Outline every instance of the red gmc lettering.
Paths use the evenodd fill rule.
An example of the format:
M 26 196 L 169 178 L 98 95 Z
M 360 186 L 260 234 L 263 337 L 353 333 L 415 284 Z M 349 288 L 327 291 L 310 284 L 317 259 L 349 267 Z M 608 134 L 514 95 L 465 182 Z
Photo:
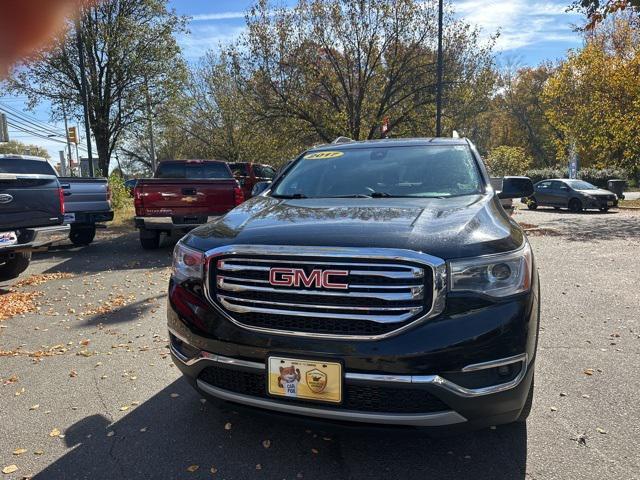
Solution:
M 300 286 L 331 289 L 347 289 L 349 284 L 336 282 L 336 277 L 347 277 L 350 272 L 343 270 L 326 270 L 314 269 L 308 275 L 303 269 L 291 268 L 271 268 L 269 276 L 269 281 L 271 285 L 278 286 L 300 287 Z

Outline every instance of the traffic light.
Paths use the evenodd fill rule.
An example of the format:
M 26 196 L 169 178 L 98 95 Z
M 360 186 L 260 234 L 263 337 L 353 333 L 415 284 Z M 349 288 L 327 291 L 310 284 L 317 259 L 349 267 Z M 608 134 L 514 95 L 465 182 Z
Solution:
M 68 140 L 70 143 L 79 144 L 78 140 L 77 129 L 76 127 L 69 127 L 68 130 Z

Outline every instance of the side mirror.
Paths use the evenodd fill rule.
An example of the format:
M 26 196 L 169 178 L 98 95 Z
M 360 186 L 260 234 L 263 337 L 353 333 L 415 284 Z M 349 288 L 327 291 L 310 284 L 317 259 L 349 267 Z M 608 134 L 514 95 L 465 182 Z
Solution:
M 504 177 L 502 186 L 502 190 L 498 194 L 498 198 L 503 199 L 507 199 L 525 197 L 530 197 L 534 192 L 533 182 L 527 177 L 514 177 Z
M 254 186 L 251 193 L 252 196 L 257 196 L 259 195 L 268 189 L 269 189 L 272 183 L 271 181 L 265 181 L 263 182 L 257 182 Z

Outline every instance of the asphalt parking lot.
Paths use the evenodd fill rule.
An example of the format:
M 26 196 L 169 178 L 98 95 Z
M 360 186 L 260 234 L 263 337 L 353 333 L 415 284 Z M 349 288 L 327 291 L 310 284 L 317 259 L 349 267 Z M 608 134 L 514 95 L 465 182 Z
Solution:
M 575 214 L 542 210 L 517 212 L 514 218 L 528 228 L 540 271 L 543 301 L 534 408 L 527 425 L 501 426 L 455 437 L 431 437 L 406 431 L 337 431 L 237 412 L 231 407 L 220 409 L 206 402 L 181 379 L 168 354 L 165 321 L 166 292 L 172 243 L 153 253 L 140 250 L 135 231 L 101 231 L 95 244 L 79 249 L 66 244 L 36 257 L 23 279 L 33 278 L 22 285 L 0 284 L 0 293 L 11 290 L 37 303 L 37 311 L 0 321 L 0 469 L 14 464 L 18 469 L 0 478 L 80 479 L 150 478 L 159 479 L 246 479 L 371 479 L 455 478 L 464 479 L 640 479 L 640 237 L 640 211 Z

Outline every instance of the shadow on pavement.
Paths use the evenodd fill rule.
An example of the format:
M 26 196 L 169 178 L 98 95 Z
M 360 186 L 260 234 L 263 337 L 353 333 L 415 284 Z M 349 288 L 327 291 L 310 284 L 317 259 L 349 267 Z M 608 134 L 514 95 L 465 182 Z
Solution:
M 57 245 L 42 253 L 34 254 L 34 261 L 45 260 L 53 260 L 60 262 L 54 267 L 44 273 L 61 272 L 77 274 L 90 274 L 110 270 L 127 270 L 143 268 L 165 267 L 170 265 L 173 247 L 179 238 L 164 238 L 160 249 L 149 251 L 141 248 L 136 232 L 132 232 L 106 236 L 103 232 L 91 245 L 83 247 L 77 247 L 69 243 Z
M 220 408 L 208 402 L 201 403 L 200 396 L 181 378 L 113 424 L 103 415 L 88 416 L 65 431 L 64 441 L 71 450 L 37 475 L 36 479 L 171 479 L 243 479 L 252 477 L 271 479 L 428 479 L 524 479 L 525 475 L 527 446 L 525 425 L 514 425 L 444 438 L 428 438 L 423 435 L 394 430 L 385 434 L 324 432 L 262 415 L 235 412 L 231 404 Z M 199 467 L 194 473 L 187 470 L 192 464 Z M 269 449 L 262 443 L 270 440 Z M 224 429 L 228 421 L 232 428 Z M 212 476 L 212 467 L 218 472 Z
M 76 326 L 82 328 L 88 325 L 93 326 L 101 324 L 105 326 L 129 322 L 139 322 L 141 317 L 148 311 L 154 309 L 159 309 L 166 296 L 164 293 L 119 307 L 102 314 L 97 314 L 84 319 L 82 323 Z

